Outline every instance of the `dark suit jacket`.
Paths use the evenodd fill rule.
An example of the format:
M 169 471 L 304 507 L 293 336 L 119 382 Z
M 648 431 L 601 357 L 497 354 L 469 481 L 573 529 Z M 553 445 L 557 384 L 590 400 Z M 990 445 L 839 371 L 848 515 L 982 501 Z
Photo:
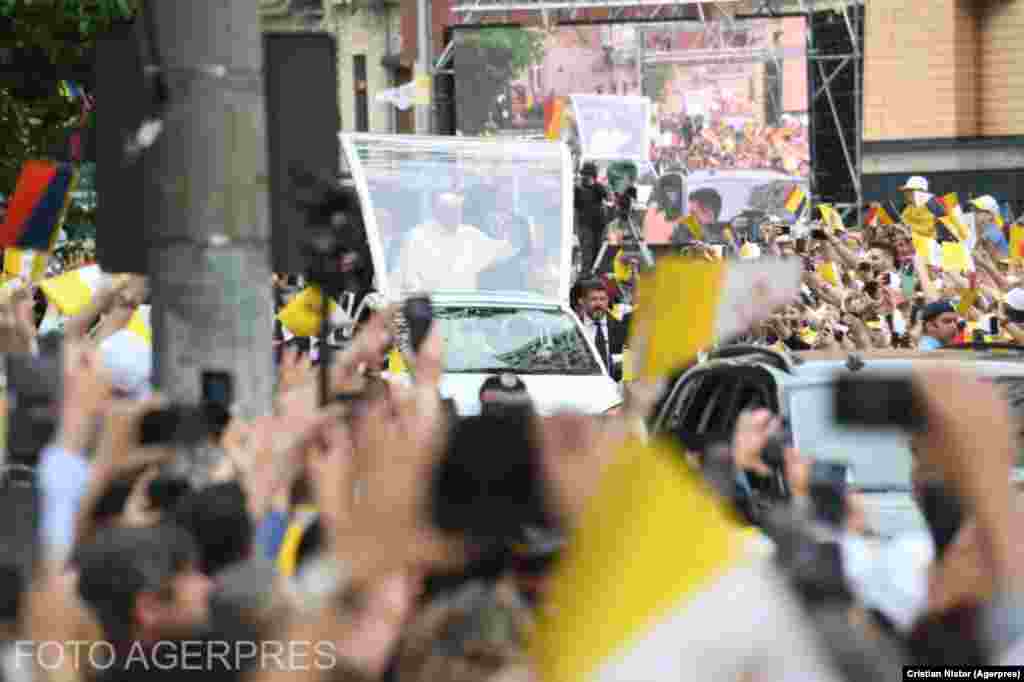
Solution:
M 625 345 L 628 337 L 628 330 L 631 316 L 627 315 L 623 321 L 619 321 L 610 316 L 607 317 L 608 351 L 610 356 L 618 355 L 622 354 Z M 622 376 L 621 365 L 612 364 L 608 369 L 610 374 L 615 381 L 621 381 Z

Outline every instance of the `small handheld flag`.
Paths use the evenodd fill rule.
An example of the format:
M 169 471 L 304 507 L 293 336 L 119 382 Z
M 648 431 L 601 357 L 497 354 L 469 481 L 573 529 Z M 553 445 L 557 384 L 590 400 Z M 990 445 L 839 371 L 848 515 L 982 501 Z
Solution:
M 321 314 L 322 300 L 320 288 L 314 285 L 307 288 L 301 292 L 280 311 L 277 317 L 286 328 L 298 337 L 313 337 L 319 333 L 322 319 Z M 329 300 L 329 307 L 332 317 L 342 310 L 334 300 Z
M 558 140 L 561 134 L 562 124 L 565 108 L 565 100 L 561 97 L 552 97 L 545 103 L 544 110 L 545 132 L 545 137 L 550 140 Z
M 36 160 L 29 160 L 24 163 L 13 195 L 9 203 L 6 219 L 0 230 L 0 247 L 7 248 L 14 247 L 49 252 L 59 230 L 77 180 L 77 172 L 71 164 Z
M 797 218 L 802 215 L 807 205 L 807 195 L 798 184 L 790 192 L 784 204 L 784 209 Z
M 90 303 L 103 281 L 104 276 L 98 264 L 74 270 L 45 280 L 40 283 L 40 287 L 50 303 L 63 315 L 70 317 L 77 315 Z
M 865 219 L 865 224 L 870 226 L 881 225 L 890 225 L 895 224 L 895 221 L 886 209 L 880 204 L 875 203 L 871 205 Z
M 770 315 L 775 308 L 795 300 L 799 294 L 802 268 L 798 261 L 777 261 L 711 262 L 679 257 L 661 260 L 653 272 L 642 273 L 637 289 L 638 301 L 634 322 L 630 347 L 639 350 L 635 358 L 640 363 L 639 374 L 646 380 L 653 382 L 692 361 L 700 350 L 743 331 Z

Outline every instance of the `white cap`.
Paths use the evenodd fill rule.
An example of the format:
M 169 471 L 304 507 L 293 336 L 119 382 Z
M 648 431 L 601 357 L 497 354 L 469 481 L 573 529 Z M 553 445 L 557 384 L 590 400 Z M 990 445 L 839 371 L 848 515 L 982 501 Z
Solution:
M 929 184 L 926 178 L 919 176 L 911 176 L 905 185 L 899 188 L 900 191 L 916 191 L 927 192 L 929 188 Z
M 985 195 L 972 200 L 971 199 L 971 204 L 980 210 L 995 214 L 999 214 L 999 207 L 997 201 L 990 195 Z
M 122 330 L 109 337 L 101 343 L 100 348 L 103 361 L 109 373 L 113 387 L 136 399 L 145 397 L 150 391 L 150 381 L 153 369 L 153 355 L 151 347 L 131 331 Z
M 1005 298 L 1004 301 L 1006 305 L 1014 309 L 1015 311 L 1024 312 L 1024 289 L 1020 288 L 1015 288 L 1008 293 Z

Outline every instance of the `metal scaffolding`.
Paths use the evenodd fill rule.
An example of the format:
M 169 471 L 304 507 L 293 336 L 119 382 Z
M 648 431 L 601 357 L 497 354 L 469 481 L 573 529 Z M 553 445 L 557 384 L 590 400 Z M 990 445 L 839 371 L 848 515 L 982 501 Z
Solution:
M 645 52 L 641 57 L 641 64 L 661 63 L 698 64 L 743 61 L 774 61 L 781 71 L 781 61 L 787 57 L 805 56 L 820 81 L 820 86 L 810 94 L 809 114 L 824 97 L 838 133 L 846 167 L 856 194 L 856 203 L 837 206 L 845 213 L 856 212 L 858 224 L 862 222 L 863 195 L 861 186 L 863 97 L 862 92 L 863 48 L 860 36 L 861 13 L 849 9 L 864 6 L 864 0 L 718 0 L 711 2 L 687 0 L 465 0 L 451 8 L 454 26 L 481 23 L 517 23 L 523 21 L 523 13 L 536 12 L 536 24 L 550 27 L 562 22 L 580 22 L 593 18 L 592 10 L 602 11 L 601 20 L 621 19 L 631 22 L 677 19 L 697 19 L 706 25 L 717 48 L 708 50 L 666 51 Z M 807 47 L 801 56 L 784 49 L 748 48 L 729 44 L 738 20 L 753 18 L 774 18 L 803 14 L 807 19 Z M 839 52 L 819 50 L 815 35 L 813 15 L 832 10 L 844 23 L 849 35 L 850 51 Z M 855 125 L 852 131 L 845 129 L 833 93 L 834 80 L 845 69 L 853 69 Z M 434 65 L 434 73 L 451 73 L 450 62 L 456 45 L 450 41 Z M 810 133 L 813 138 L 813 115 L 809 115 Z M 812 177 L 811 190 L 815 191 L 819 183 Z M 632 11 L 627 19 L 622 16 L 627 9 Z M 812 176 L 817 171 L 812 163 Z

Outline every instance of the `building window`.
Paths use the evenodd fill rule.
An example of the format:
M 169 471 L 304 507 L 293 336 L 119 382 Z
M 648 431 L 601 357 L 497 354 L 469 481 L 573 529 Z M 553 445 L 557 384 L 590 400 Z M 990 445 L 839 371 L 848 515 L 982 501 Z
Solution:
M 353 59 L 353 79 L 355 87 L 355 124 L 357 132 L 369 132 L 369 115 L 367 69 L 366 55 L 355 55 Z

